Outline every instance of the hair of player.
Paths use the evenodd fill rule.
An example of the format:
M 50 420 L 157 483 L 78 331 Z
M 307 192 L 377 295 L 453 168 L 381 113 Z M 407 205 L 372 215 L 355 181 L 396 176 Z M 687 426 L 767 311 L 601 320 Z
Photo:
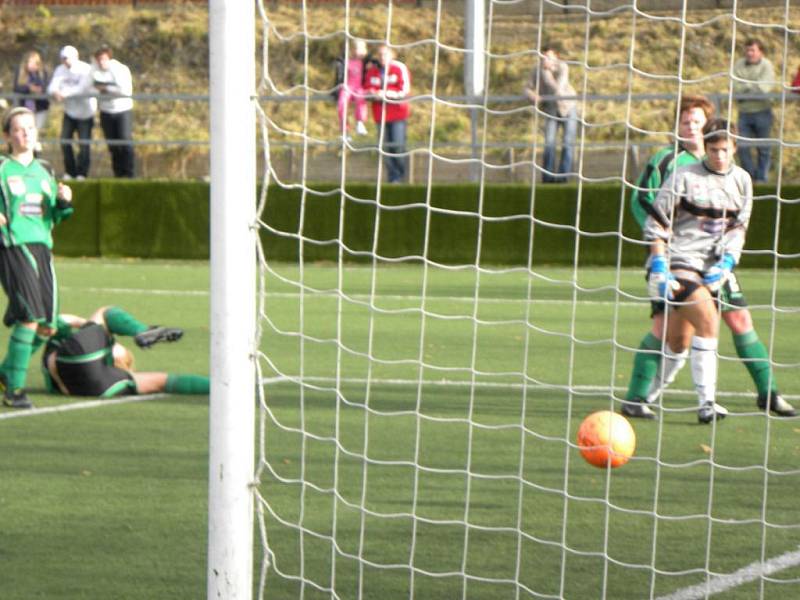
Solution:
M 703 128 L 704 144 L 715 143 L 730 139 L 734 140 L 738 132 L 735 124 L 725 119 L 719 118 L 715 118 L 708 121 Z
M 28 114 L 34 116 L 34 112 L 26 107 L 14 107 L 6 112 L 3 118 L 2 126 L 4 134 L 10 134 L 11 122 L 16 116 L 23 114 Z
M 745 48 L 752 46 L 757 46 L 762 53 L 765 52 L 764 44 L 761 39 L 757 38 L 746 38 L 744 45 Z
M 715 106 L 708 98 L 702 95 L 684 95 L 680 98 L 679 105 L 679 116 L 688 111 L 698 108 L 704 112 L 707 121 L 713 118 L 715 111 Z

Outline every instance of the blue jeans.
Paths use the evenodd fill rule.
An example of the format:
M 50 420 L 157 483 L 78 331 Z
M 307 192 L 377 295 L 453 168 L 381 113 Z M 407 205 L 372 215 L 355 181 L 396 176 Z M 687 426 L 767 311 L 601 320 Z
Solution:
M 406 173 L 406 157 L 402 155 L 406 152 L 406 136 L 407 122 L 403 120 L 383 122 L 383 141 L 384 161 L 389 183 L 395 183 L 404 182 Z
M 757 153 L 757 166 L 754 167 L 750 149 L 755 145 L 747 140 L 741 139 L 738 145 L 737 153 L 741 167 L 747 171 L 755 181 L 766 181 L 770 165 L 771 146 L 767 145 L 759 145 L 755 146 Z M 771 109 L 750 113 L 740 113 L 738 120 L 739 135 L 743 138 L 766 138 L 770 137 L 773 120 L 773 114 Z
M 558 183 L 566 181 L 565 175 L 571 173 L 574 150 L 574 146 L 576 141 L 578 120 L 576 108 L 572 108 L 563 118 L 555 115 L 545 117 L 545 137 L 543 163 L 544 172 L 541 179 L 545 183 Z M 557 133 L 560 126 L 563 130 L 562 146 L 560 162 L 557 171 L 555 166 L 556 158 Z

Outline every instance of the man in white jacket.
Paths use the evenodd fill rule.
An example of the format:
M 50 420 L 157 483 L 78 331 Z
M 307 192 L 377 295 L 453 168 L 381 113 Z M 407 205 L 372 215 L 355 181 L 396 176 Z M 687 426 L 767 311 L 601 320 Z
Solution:
M 112 166 L 115 177 L 134 177 L 134 150 L 132 142 L 133 117 L 132 80 L 130 68 L 114 58 L 110 47 L 104 44 L 94 53 L 95 63 L 92 68 L 92 77 L 95 89 L 100 93 L 99 105 L 101 126 L 107 141 L 112 160 Z
M 56 101 L 64 103 L 64 113 L 61 134 L 61 140 L 65 174 L 64 179 L 83 179 L 89 175 L 91 156 L 91 140 L 97 101 L 90 95 L 94 93 L 91 76 L 91 65 L 80 60 L 77 49 L 72 46 L 64 46 L 60 52 L 61 64 L 56 67 L 47 90 Z M 78 136 L 79 146 L 77 162 L 73 151 L 72 139 L 76 132 Z

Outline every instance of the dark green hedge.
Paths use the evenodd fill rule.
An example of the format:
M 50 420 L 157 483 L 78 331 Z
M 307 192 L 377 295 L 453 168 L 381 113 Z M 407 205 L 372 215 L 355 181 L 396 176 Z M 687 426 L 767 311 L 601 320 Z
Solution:
M 304 191 L 271 186 L 262 219 L 266 226 L 261 233 L 266 254 L 272 258 L 296 261 L 301 253 L 306 261 L 335 260 L 341 254 L 348 261 L 370 261 L 374 251 L 384 260 L 412 257 L 448 264 L 495 264 L 526 265 L 530 255 L 532 264 L 573 264 L 576 254 L 581 265 L 640 265 L 645 255 L 638 228 L 627 210 L 628 199 L 619 185 L 549 186 L 492 185 L 481 188 L 473 185 L 397 186 L 349 185 L 344 194 L 331 185 L 312 185 Z M 56 252 L 65 255 L 133 256 L 151 258 L 208 258 L 209 187 L 201 182 L 123 181 L 83 181 L 74 185 L 76 209 L 74 217 L 58 228 Z M 783 187 L 781 194 L 786 201 L 778 202 L 774 188 L 759 187 L 746 247 L 754 252 L 745 257 L 744 266 L 772 266 L 776 223 L 780 222 L 778 252 L 792 256 L 778 260 L 780 266 L 800 266 L 800 186 Z M 239 199 L 230 199 L 231 210 L 235 210 Z M 622 226 L 623 238 L 616 235 Z
M 68 256 L 124 256 L 148 258 L 179 258 L 204 259 L 209 257 L 209 184 L 194 182 L 90 180 L 81 182 L 71 182 L 74 194 L 75 213 L 55 230 L 55 253 Z

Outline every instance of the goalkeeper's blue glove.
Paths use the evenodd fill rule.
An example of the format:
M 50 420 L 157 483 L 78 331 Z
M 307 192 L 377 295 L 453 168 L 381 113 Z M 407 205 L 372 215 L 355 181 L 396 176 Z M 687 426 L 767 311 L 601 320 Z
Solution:
M 648 282 L 648 292 L 650 297 L 655 300 L 673 299 L 673 290 L 677 289 L 679 285 L 675 278 L 669 271 L 666 259 L 663 255 L 653 255 L 650 260 Z
M 714 292 L 718 291 L 727 278 L 730 273 L 736 265 L 734 257 L 730 254 L 726 253 L 723 257 L 708 270 L 703 278 L 703 282 L 710 291 Z

